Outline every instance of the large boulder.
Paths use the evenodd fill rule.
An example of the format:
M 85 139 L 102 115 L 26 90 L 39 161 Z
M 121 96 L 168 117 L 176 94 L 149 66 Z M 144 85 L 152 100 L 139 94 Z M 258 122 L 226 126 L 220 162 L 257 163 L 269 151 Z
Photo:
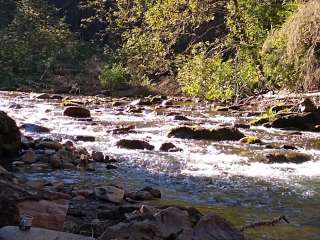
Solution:
M 168 137 L 173 137 L 185 139 L 205 140 L 220 141 L 237 141 L 246 136 L 236 128 L 231 128 L 225 127 L 214 129 L 197 128 L 195 127 L 182 126 L 175 128 L 171 129 L 168 135 Z
M 17 205 L 20 215 L 26 214 L 33 216 L 33 221 L 32 225 L 35 227 L 39 227 L 54 230 L 63 231 L 64 224 L 68 209 L 68 200 L 60 199 L 62 200 L 50 201 L 45 200 L 37 201 L 25 201 L 18 204 Z
M 194 229 L 193 236 L 192 240 L 244 240 L 244 235 L 230 223 L 226 220 L 219 216 L 214 214 L 209 214 L 207 215 L 202 217 L 197 224 Z
M 277 116 L 277 118 L 269 124 L 270 127 L 288 129 L 296 129 L 306 131 L 319 131 L 318 125 L 320 125 L 320 111 L 313 111 L 315 112 L 299 113 L 295 113 L 287 115 L 281 116 Z
M 40 228 L 36 228 L 32 227 L 30 231 L 20 231 L 18 227 L 12 226 L 7 226 L 0 229 L 0 239 L 3 240 L 94 240 L 94 238 L 68 233 L 50 230 Z
M 125 195 L 125 191 L 121 188 L 117 186 L 108 185 L 110 186 L 96 187 L 94 190 L 95 197 L 98 199 L 114 203 L 121 203 L 123 200 Z
M 17 126 L 15 121 L 11 118 L 4 112 L 0 110 L 0 157 L 3 156 L 12 156 L 18 154 L 19 150 L 21 146 L 21 134 L 18 127 Z M 2 160 L 0 158 L 0 165 Z
M 63 113 L 66 117 L 67 116 L 75 118 L 90 118 L 91 116 L 90 111 L 87 109 L 81 107 L 75 106 L 71 106 L 66 108 Z
M 116 144 L 117 147 L 129 149 L 139 149 L 144 150 L 142 149 L 153 150 L 154 148 L 154 146 L 149 144 L 150 143 L 140 140 L 135 140 L 123 139 L 119 141 Z

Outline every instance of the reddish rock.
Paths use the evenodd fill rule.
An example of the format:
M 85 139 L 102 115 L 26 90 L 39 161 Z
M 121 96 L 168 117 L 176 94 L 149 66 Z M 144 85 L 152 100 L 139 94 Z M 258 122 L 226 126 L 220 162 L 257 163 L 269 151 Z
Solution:
M 37 227 L 49 229 L 62 231 L 68 208 L 68 200 L 60 200 L 52 201 L 42 200 L 40 201 L 26 201 L 22 202 L 17 205 L 19 210 L 20 215 L 27 214 L 33 216 L 33 224 L 32 222 L 33 227 Z

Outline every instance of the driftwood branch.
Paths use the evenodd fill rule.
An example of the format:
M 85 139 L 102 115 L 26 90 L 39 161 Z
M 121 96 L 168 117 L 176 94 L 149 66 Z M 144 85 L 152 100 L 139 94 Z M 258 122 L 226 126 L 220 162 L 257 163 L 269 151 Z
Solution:
M 268 226 L 273 226 L 281 222 L 282 221 L 286 222 L 287 224 L 291 224 L 290 223 L 286 217 L 284 216 L 280 216 L 280 217 L 273 219 L 270 221 L 262 221 L 254 223 L 244 226 L 241 228 L 240 227 L 240 231 L 244 231 L 248 229 L 251 229 L 259 227 Z

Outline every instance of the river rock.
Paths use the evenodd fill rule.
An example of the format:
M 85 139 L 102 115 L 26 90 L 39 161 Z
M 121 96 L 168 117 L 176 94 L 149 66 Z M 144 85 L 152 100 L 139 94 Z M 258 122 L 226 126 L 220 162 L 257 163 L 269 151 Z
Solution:
M 98 199 L 114 203 L 119 203 L 123 202 L 125 192 L 123 189 L 116 186 L 113 186 L 109 185 L 111 186 L 96 187 L 94 190 L 95 197 Z
M 254 136 L 247 136 L 241 139 L 240 140 L 241 143 L 248 144 L 262 144 L 263 142 L 258 138 Z
M 170 143 L 164 143 L 161 145 L 159 150 L 161 151 L 168 152 L 174 152 L 183 151 L 181 150 L 183 149 L 179 148 L 172 143 L 168 142 Z
M 193 236 L 192 240 L 244 240 L 244 236 L 242 232 L 235 228 L 231 223 L 219 216 L 214 214 L 209 214 L 207 215 L 202 217 L 197 224 L 194 229 Z
M 188 212 L 175 207 L 169 207 L 165 209 L 154 215 L 155 221 L 155 223 L 159 230 L 160 234 L 162 238 L 167 239 L 171 236 L 176 236 L 175 240 L 176 239 L 187 240 L 192 240 L 192 224 L 189 217 Z
M 154 146 L 149 144 L 148 142 L 140 140 L 135 140 L 123 139 L 119 141 L 116 144 L 117 147 L 129 149 L 142 149 L 153 150 L 154 148 Z
M 90 118 L 91 116 L 90 111 L 87 109 L 81 107 L 75 106 L 71 106 L 66 108 L 63 113 L 66 117 L 67 116 L 75 118 Z
M 122 222 L 113 226 L 107 228 L 103 234 L 97 239 L 100 240 L 121 240 L 125 239 L 134 240 L 143 240 L 141 239 L 150 240 L 162 240 L 164 239 L 160 237 L 160 233 L 157 226 L 153 223 L 151 223 L 148 221 L 137 221 L 133 222 L 125 223 Z
M 42 93 L 35 96 L 36 99 L 48 100 L 52 98 L 51 97 L 49 94 L 45 93 Z
M 0 239 L 3 240 L 94 240 L 94 238 L 68 233 L 56 231 L 45 229 L 40 228 L 32 227 L 30 231 L 20 231 L 18 227 L 14 226 L 7 226 L 0 229 Z
M 49 133 L 50 131 L 51 130 L 47 128 L 36 124 L 32 124 L 26 123 L 20 126 L 20 129 L 23 129 L 28 132 L 43 133 Z
M 51 140 L 41 140 L 37 142 L 35 146 L 36 149 L 51 149 L 57 151 L 63 148 L 63 145 L 57 141 Z
M 60 200 L 52 201 L 43 200 L 39 201 L 26 201 L 22 202 L 17 205 L 19 210 L 20 215 L 26 214 L 33 216 L 32 226 L 37 227 L 49 229 L 62 231 L 63 229 L 64 223 L 68 209 L 68 204 L 69 204 L 67 200 Z
M 306 98 L 302 100 L 299 105 L 299 111 L 302 112 L 312 112 L 317 111 L 317 108 L 314 103 L 310 98 Z
M 266 163 L 291 163 L 300 164 L 311 160 L 311 158 L 309 155 L 301 153 L 294 152 L 283 154 L 282 153 L 270 154 L 269 154 L 264 157 L 266 157 L 264 161 Z
M 93 161 L 100 162 L 104 162 L 105 157 L 103 156 L 105 155 L 101 152 L 93 151 L 91 155 Z
M 177 115 L 173 117 L 173 120 L 178 121 L 190 121 L 190 119 L 184 116 L 180 115 Z
M 141 201 L 147 201 L 161 198 L 161 192 L 157 189 L 155 189 L 151 187 L 147 187 L 138 191 L 127 194 L 127 198 L 128 197 L 134 200 Z
M 4 112 L 0 110 L 0 166 L 4 160 L 3 160 L 2 156 L 10 156 L 17 155 L 20 149 L 21 145 L 21 135 L 18 127 L 17 126 L 15 121 L 11 118 Z
M 37 159 L 36 153 L 32 150 L 28 150 L 22 155 L 21 159 L 24 163 L 29 164 L 35 163 Z
M 246 136 L 236 128 L 221 127 L 223 128 L 212 129 L 198 128 L 185 126 L 181 126 L 181 127 L 174 128 L 169 131 L 168 137 L 173 137 L 185 139 L 205 140 L 220 141 L 237 141 Z
M 270 127 L 288 129 L 295 129 L 307 131 L 319 131 L 318 127 L 316 126 L 320 124 L 320 111 L 314 111 L 316 112 L 300 113 L 295 113 L 283 116 L 278 116 L 275 120 L 270 123 Z

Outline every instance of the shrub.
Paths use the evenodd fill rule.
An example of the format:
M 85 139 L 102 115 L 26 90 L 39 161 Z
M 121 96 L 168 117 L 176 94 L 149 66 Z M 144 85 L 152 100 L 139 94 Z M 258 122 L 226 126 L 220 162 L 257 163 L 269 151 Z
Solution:
M 110 68 L 109 66 L 105 66 L 101 73 L 99 77 L 101 84 L 104 89 L 111 90 L 118 90 L 124 87 L 128 84 L 128 74 L 127 70 L 121 65 L 119 64 L 115 64 Z

